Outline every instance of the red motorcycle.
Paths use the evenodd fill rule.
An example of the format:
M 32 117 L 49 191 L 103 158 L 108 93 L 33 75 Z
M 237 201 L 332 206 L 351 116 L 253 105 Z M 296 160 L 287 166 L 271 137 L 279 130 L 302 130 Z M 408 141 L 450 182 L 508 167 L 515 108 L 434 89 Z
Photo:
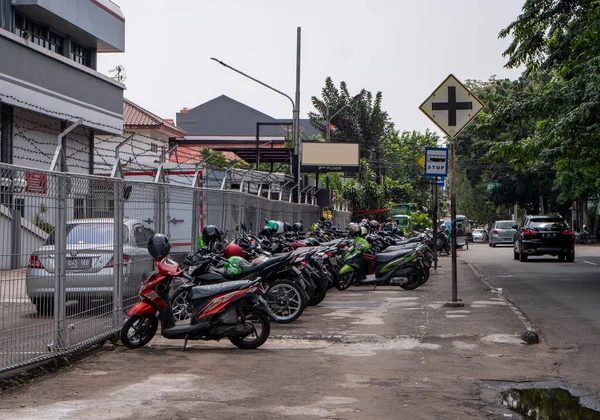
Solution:
M 157 331 L 159 320 L 161 324 L 161 336 L 170 339 L 184 339 L 184 350 L 188 340 L 219 340 L 226 337 L 236 346 L 243 349 L 254 349 L 260 347 L 267 339 L 270 333 L 270 320 L 261 308 L 266 307 L 266 302 L 260 297 L 261 283 L 260 278 L 248 281 L 236 281 L 211 285 L 190 286 L 189 300 L 192 307 L 192 314 L 188 320 L 176 322 L 169 299 L 170 286 L 173 279 L 183 273 L 177 264 L 167 256 L 171 248 L 167 237 L 161 234 L 156 234 L 150 239 L 148 247 L 149 253 L 155 260 L 156 269 L 142 285 L 139 293 L 141 300 L 130 309 L 120 335 L 121 342 L 128 348 L 139 348 L 151 341 Z

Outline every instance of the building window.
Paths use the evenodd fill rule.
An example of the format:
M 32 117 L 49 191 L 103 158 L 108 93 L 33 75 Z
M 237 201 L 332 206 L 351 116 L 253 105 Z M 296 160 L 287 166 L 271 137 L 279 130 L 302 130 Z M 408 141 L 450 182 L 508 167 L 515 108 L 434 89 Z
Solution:
M 85 200 L 83 199 L 74 199 L 74 219 L 81 219 L 85 218 Z
M 89 67 L 91 60 L 91 53 L 90 49 L 83 46 L 75 42 L 71 42 L 71 51 L 70 58 L 74 61 L 85 66 Z
M 153 153 L 157 153 L 158 151 L 158 145 L 154 143 L 151 143 L 151 152 Z
M 22 15 L 16 14 L 15 17 L 15 33 L 20 36 L 34 43 L 61 55 L 63 54 L 64 38 L 53 31 L 46 26 L 40 24 Z
M 15 198 L 14 205 L 14 209 L 20 212 L 20 216 L 23 217 L 24 217 L 25 206 L 25 202 L 23 198 Z

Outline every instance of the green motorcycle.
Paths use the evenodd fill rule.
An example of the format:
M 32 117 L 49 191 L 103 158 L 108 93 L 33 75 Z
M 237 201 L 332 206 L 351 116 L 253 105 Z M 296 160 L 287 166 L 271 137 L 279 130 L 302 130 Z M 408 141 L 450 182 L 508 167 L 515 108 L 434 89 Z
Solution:
M 406 290 L 413 290 L 419 287 L 423 282 L 423 273 L 419 259 L 422 258 L 422 247 L 401 249 L 390 252 L 384 252 L 374 255 L 367 241 L 360 237 L 356 237 L 354 248 L 344 256 L 345 265 L 340 269 L 336 288 L 343 291 L 353 285 L 396 285 Z

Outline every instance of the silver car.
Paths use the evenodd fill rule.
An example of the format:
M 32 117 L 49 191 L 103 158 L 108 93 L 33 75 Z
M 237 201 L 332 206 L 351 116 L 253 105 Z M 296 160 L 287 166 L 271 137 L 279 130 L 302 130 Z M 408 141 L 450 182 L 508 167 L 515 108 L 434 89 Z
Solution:
M 486 240 L 487 234 L 485 230 L 483 229 L 474 229 L 472 233 L 472 238 L 473 242 L 483 242 Z
M 112 301 L 114 279 L 113 268 L 114 236 L 114 219 L 95 218 L 74 220 L 67 222 L 66 251 L 66 272 L 65 281 L 67 301 L 76 301 L 86 308 L 97 306 L 101 303 L 107 304 Z M 154 267 L 153 261 L 147 250 L 148 239 L 155 233 L 146 223 L 138 220 L 124 220 L 123 225 L 123 298 L 136 297 L 140 285 Z M 43 246 L 32 254 L 26 272 L 26 292 L 39 314 L 52 314 L 54 308 L 55 264 L 56 257 L 55 244 L 55 233 L 51 232 Z
M 512 245 L 518 228 L 518 226 L 516 222 L 512 220 L 501 220 L 493 223 L 489 233 L 489 246 L 494 247 L 499 244 L 508 244 Z

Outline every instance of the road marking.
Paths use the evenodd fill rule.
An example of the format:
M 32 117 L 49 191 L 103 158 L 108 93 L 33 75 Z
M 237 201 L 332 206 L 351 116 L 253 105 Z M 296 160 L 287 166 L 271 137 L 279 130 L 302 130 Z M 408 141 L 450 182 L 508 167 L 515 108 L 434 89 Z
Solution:
M 586 261 L 585 260 L 582 262 L 593 265 L 597 265 L 597 264 L 592 262 Z

